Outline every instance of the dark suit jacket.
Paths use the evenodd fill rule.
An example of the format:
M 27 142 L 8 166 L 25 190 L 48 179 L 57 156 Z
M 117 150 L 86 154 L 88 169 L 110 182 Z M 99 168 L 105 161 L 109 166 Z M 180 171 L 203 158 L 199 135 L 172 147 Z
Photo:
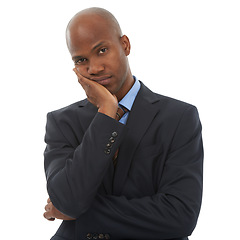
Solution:
M 64 108 L 48 114 L 45 140 L 47 144 L 45 152 L 45 168 L 47 180 L 47 189 L 54 206 L 63 213 L 78 219 L 75 221 L 63 221 L 56 234 L 52 239 L 56 240 L 71 239 L 166 239 L 185 240 L 190 235 L 195 227 L 200 210 L 202 191 L 202 171 L 203 155 L 201 131 L 201 125 L 197 110 L 194 106 L 152 92 L 141 83 L 141 88 L 137 96 L 126 125 L 124 125 L 105 115 L 97 112 L 97 108 L 86 100 L 81 101 Z M 115 172 L 112 161 L 113 155 L 119 147 L 118 161 Z

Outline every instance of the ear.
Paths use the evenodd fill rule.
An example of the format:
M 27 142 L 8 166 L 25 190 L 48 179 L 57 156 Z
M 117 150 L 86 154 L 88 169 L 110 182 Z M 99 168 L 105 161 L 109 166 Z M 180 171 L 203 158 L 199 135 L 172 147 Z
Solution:
M 123 49 L 127 57 L 130 53 L 130 51 L 131 47 L 130 42 L 127 36 L 125 35 L 123 35 L 120 39 Z

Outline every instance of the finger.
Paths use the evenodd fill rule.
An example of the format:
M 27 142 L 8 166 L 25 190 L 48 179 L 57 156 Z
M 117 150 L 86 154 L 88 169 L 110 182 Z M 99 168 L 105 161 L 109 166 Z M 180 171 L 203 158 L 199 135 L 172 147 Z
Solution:
M 90 86 L 90 84 L 85 82 L 80 78 L 78 78 L 78 82 L 80 83 L 84 90 L 87 90 Z
M 78 70 L 75 68 L 73 68 L 73 70 L 78 77 L 80 77 L 79 74 Z
M 116 95 L 112 94 L 116 101 L 118 101 Z
M 47 203 L 50 203 L 51 202 L 50 198 L 48 198 Z
M 45 218 L 50 221 L 54 221 L 56 219 L 52 217 L 49 212 L 46 212 L 43 214 L 44 218 Z
M 51 210 L 52 206 L 52 203 L 51 202 L 47 204 L 44 209 L 46 210 L 44 211 L 48 211 L 47 212 Z
M 77 69 L 78 68 L 74 68 L 73 70 L 77 76 L 79 81 L 83 82 L 83 77 Z
M 52 213 L 49 211 L 45 211 L 47 212 L 44 212 L 43 216 L 47 219 L 49 219 L 53 218 Z
M 88 79 L 81 74 L 77 69 L 78 68 L 74 68 L 73 70 L 76 74 L 78 78 L 79 83 L 83 86 L 83 85 L 89 87 L 90 87 L 91 83 L 91 80 Z

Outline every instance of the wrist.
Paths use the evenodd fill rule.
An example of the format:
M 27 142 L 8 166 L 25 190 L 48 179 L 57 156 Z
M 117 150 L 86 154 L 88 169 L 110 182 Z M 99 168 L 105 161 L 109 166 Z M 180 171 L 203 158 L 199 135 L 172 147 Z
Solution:
M 102 113 L 114 119 L 115 119 L 116 114 L 118 106 L 118 104 L 114 104 L 114 105 L 105 106 L 99 107 L 98 112 Z

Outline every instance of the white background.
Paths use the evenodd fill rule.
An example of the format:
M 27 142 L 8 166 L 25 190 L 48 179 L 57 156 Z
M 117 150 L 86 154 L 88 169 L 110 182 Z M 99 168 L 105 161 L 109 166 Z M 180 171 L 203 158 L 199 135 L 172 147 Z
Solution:
M 74 0 L 62 1 L 58 0 L 26 1 L 10 0 L 0 4 L 0 70 L 0 113 L 1 180 L 1 239 L 50 239 L 61 221 L 49 222 L 42 217 L 47 197 L 43 165 L 44 137 L 47 112 L 66 106 L 85 97 L 72 70 L 73 65 L 65 43 L 65 29 L 68 22 L 75 13 L 87 7 L 96 6 L 103 7 L 109 10 L 117 17 L 125 34 L 130 38 L 132 49 L 129 59 L 133 73 L 153 91 L 192 103 L 198 107 L 203 127 L 203 134 L 205 153 L 204 178 L 204 194 L 202 208 L 198 224 L 190 240 L 238 239 L 240 223 L 239 217 L 240 211 L 239 143 L 240 129 L 239 105 L 240 55 L 240 1 L 225 0 L 177 1 L 142 1 L 124 0 L 118 1 L 104 0 L 88 1 Z

